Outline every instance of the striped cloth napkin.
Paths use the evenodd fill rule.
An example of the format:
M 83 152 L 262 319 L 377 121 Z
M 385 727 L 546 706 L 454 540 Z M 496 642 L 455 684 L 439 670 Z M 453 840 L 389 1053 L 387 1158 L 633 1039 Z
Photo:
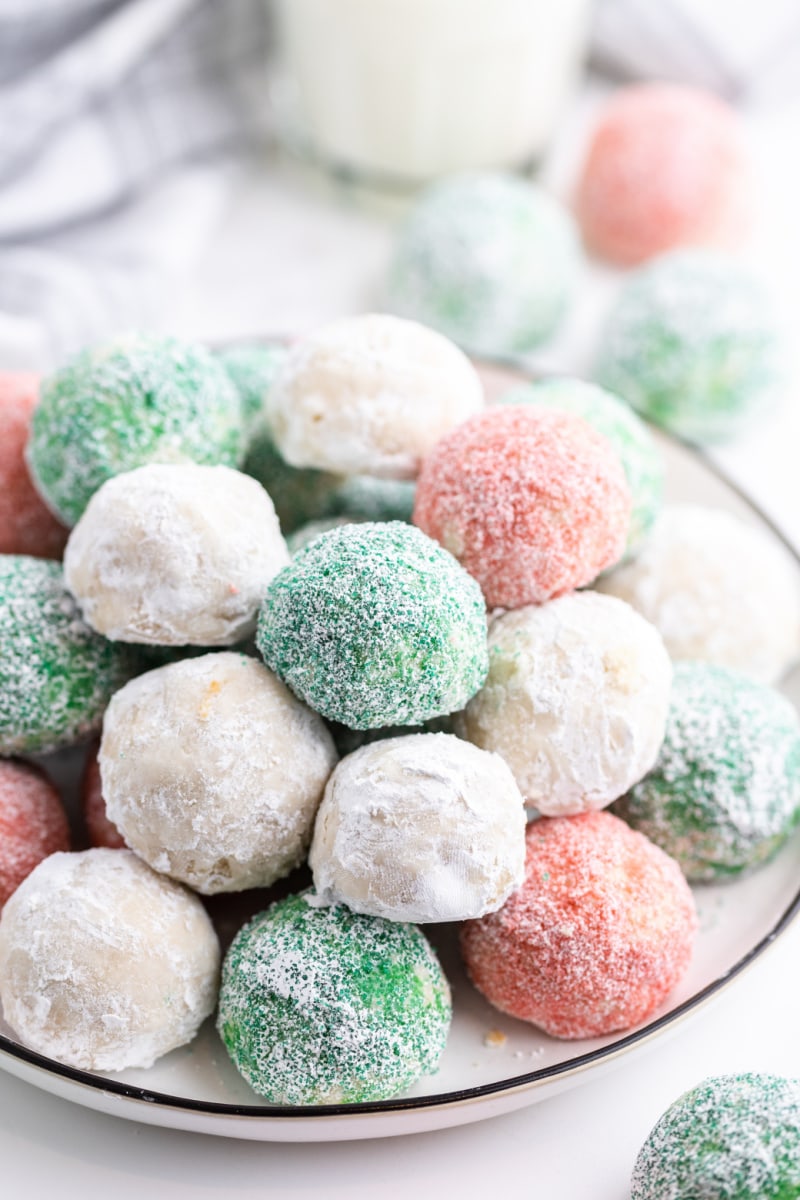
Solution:
M 627 78 L 660 78 L 712 88 L 731 102 L 772 103 L 800 98 L 800 4 L 795 0 L 672 0 L 595 0 L 593 51 L 595 64 Z
M 165 274 L 188 263 L 204 243 L 230 187 L 236 155 L 263 132 L 263 79 L 267 37 L 265 0 L 0 0 L 0 366 L 46 368 L 72 351 L 120 327 L 155 321 Z

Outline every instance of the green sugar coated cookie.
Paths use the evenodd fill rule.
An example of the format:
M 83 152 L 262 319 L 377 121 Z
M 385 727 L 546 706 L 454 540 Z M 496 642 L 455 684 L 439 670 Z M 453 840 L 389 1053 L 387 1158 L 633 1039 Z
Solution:
M 64 584 L 61 564 L 43 559 L 7 555 L 0 559 L 0 755 L 38 753 L 70 746 L 99 728 L 110 696 L 134 674 L 139 663 L 134 650 L 106 640 L 84 624 L 77 605 Z
M 265 662 L 299 697 L 324 716 L 355 729 L 418 724 L 430 718 L 461 709 L 482 684 L 488 671 L 485 606 L 479 587 L 450 554 L 416 528 L 399 522 L 343 525 L 315 538 L 271 582 L 260 614 L 256 642 Z
M 501 404 L 535 404 L 573 413 L 581 417 L 612 444 L 620 458 L 632 496 L 631 518 L 625 557 L 633 556 L 645 541 L 661 506 L 664 474 L 662 461 L 651 435 L 643 423 L 625 402 L 596 385 L 572 378 L 555 378 L 514 388 L 501 398 Z
M 234 939 L 223 964 L 217 1028 L 235 1065 L 254 1090 L 273 1103 L 291 1105 L 354 1103 L 379 1100 L 396 1095 L 436 1068 L 445 1045 L 451 1018 L 450 989 L 432 948 L 417 927 L 355 914 L 343 906 L 315 907 L 313 893 L 305 892 L 279 901 L 244 927 Z
M 279 343 L 259 345 L 254 343 L 235 346 L 218 352 L 217 357 L 235 386 L 240 398 L 245 426 L 248 431 L 253 430 L 263 414 L 265 397 L 282 366 L 287 354 L 287 348 Z
M 580 258 L 579 242 L 571 215 L 541 188 L 516 176 L 489 172 L 453 176 L 429 186 L 418 198 L 398 236 L 388 284 L 389 310 L 434 328 L 469 351 L 490 356 L 523 353 L 537 346 L 554 332 L 564 316 L 576 285 Z
M 740 263 L 709 252 L 686 251 L 665 255 L 628 276 L 604 330 L 595 376 L 601 385 L 624 399 L 645 416 L 679 436 L 700 444 L 730 438 L 774 403 L 784 376 L 783 354 L 770 302 L 757 279 Z
M 768 860 L 786 840 L 800 817 L 800 723 L 793 705 L 777 691 L 736 672 L 698 662 L 678 662 L 675 669 L 665 737 L 654 769 L 611 809 L 676 859 L 690 881 L 706 882 L 734 877 Z
M 70 526 L 76 523 L 94 492 L 111 477 L 149 463 L 194 463 L 238 467 L 245 450 L 240 397 L 223 366 L 204 348 L 157 335 L 135 334 L 83 352 L 43 382 L 40 402 L 33 414 L 28 460 L 35 482 L 50 507 Z
M 647 1138 L 636 1160 L 631 1183 L 631 1200 L 796 1200 L 800 1195 L 800 1081 L 767 1074 L 745 1073 L 710 1078 L 683 1095 L 665 1112 Z

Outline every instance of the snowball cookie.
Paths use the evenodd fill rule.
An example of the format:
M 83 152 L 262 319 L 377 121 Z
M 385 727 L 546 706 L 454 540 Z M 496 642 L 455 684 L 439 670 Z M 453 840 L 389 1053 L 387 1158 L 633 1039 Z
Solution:
M 317 816 L 309 859 L 317 894 L 323 903 L 345 903 L 349 909 L 394 921 L 429 922 L 459 921 L 496 910 L 523 879 L 525 814 L 521 795 L 504 760 L 447 734 L 414 734 L 371 743 L 342 760 L 331 776 Z
M 43 383 L 40 401 L 34 413 L 27 455 L 34 481 L 49 506 L 67 525 L 74 525 L 94 493 L 108 478 L 151 462 L 223 464 L 236 467 L 245 453 L 243 420 L 239 396 L 224 367 L 204 348 L 153 334 L 129 334 L 81 353 Z
M 567 377 L 547 379 L 513 388 L 501 397 L 501 404 L 533 404 L 573 413 L 587 421 L 597 432 L 606 437 L 620 458 L 632 498 L 632 509 L 625 553 L 625 558 L 634 555 L 647 538 L 661 505 L 664 472 L 661 457 L 649 432 L 641 420 L 624 401 L 593 384 Z
M 723 510 L 697 505 L 665 505 L 640 556 L 597 580 L 596 589 L 625 600 L 658 628 L 672 658 L 700 660 L 741 671 L 759 682 L 774 683 L 795 660 L 800 650 L 800 571 L 784 547 L 764 531 Z
M 67 530 L 48 509 L 34 487 L 24 456 L 24 451 L 29 435 L 31 416 L 38 400 L 39 376 L 31 372 L 0 371 L 0 554 L 25 554 L 55 559 L 61 556 L 67 537 Z
M 622 557 L 630 523 L 631 499 L 622 466 L 609 441 L 574 414 L 525 406 L 496 407 L 476 416 L 440 441 L 425 462 L 417 484 L 413 522 L 448 549 L 480 584 L 489 607 L 515 608 L 542 602 L 586 584 Z
M 615 812 L 674 857 L 691 881 L 709 882 L 734 877 L 772 858 L 800 820 L 800 720 L 792 703 L 779 693 L 740 674 L 700 663 L 683 662 L 676 665 L 665 737 L 652 771 L 615 805 Z
M 132 1067 L 149 1068 L 159 1056 L 190 1041 L 215 1007 L 220 955 L 216 934 L 199 898 L 153 871 L 128 850 L 92 849 L 76 854 L 55 853 L 38 865 L 5 905 L 0 923 L 0 996 L 6 1021 L 26 1046 L 57 1061 L 86 1070 L 117 1071 Z
M 260 662 L 240 654 L 225 652 L 180 661 L 139 676 L 114 696 L 104 719 L 99 761 L 107 814 L 128 845 L 156 870 L 207 894 L 267 886 L 301 863 L 310 839 L 314 815 L 337 756 L 323 720 L 299 703 Z
M 625 603 L 590 592 L 581 591 L 540 606 L 530 606 L 495 616 L 489 630 L 489 674 L 485 684 L 456 719 L 456 732 L 478 746 L 499 753 L 509 765 L 527 804 L 548 815 L 568 815 L 606 806 L 642 778 L 655 762 L 664 733 L 669 704 L 672 667 L 658 631 Z
M 698 920 L 692 894 L 675 861 L 608 812 L 591 812 L 572 817 L 542 818 L 528 826 L 525 881 L 497 912 L 463 925 L 461 947 L 470 978 L 493 1006 L 510 1015 L 535 1024 L 553 1036 L 570 1039 L 597 1037 L 628 1029 L 648 1019 L 684 975 L 690 960 Z
M 256 644 L 267 665 L 303 700 L 325 717 L 355 729 L 413 725 L 462 708 L 486 678 L 487 665 L 485 608 L 478 585 L 448 553 L 414 527 L 397 522 L 343 525 L 320 535 L 298 553 L 270 585 L 259 617 Z
M 598 255 L 620 265 L 633 265 L 678 246 L 706 245 L 737 250 L 751 223 L 751 187 L 744 143 L 734 110 L 714 95 L 693 87 L 661 83 L 645 83 L 618 89 L 604 107 L 589 144 L 577 190 L 575 207 L 586 244 Z
M 638 1154 L 631 1182 L 631 1200 L 687 1200 L 691 1197 L 707 1197 L 711 1200 L 791 1199 L 800 1196 L 800 1080 L 766 1074 L 744 1073 L 708 1078 L 675 1101 L 659 1119 Z
M 65 586 L 61 563 L 26 556 L 0 555 L 0 756 L 44 752 L 73 745 L 99 729 L 105 707 L 114 691 L 136 672 L 138 661 L 131 648 L 115 645 L 96 633 L 82 620 L 78 606 Z
M 254 1090 L 275 1104 L 296 1105 L 355 1103 L 390 1098 L 435 1070 L 444 1049 L 452 1015 L 450 989 L 432 948 L 418 928 L 353 913 L 343 906 L 316 907 L 313 894 L 306 892 L 283 899 L 245 925 L 235 938 L 224 960 L 217 1027 L 233 1062 Z
M 458 175 L 433 184 L 420 195 L 399 233 L 389 277 L 388 296 L 390 310 L 441 331 L 470 352 L 489 357 L 525 353 L 549 337 L 562 321 L 576 288 L 580 258 L 578 239 L 572 216 L 539 186 L 513 175 L 486 172 Z
M 52 853 L 70 850 L 70 833 L 66 814 L 58 793 L 41 770 L 29 764 L 12 760 L 0 760 L 0 911 L 13 892 L 38 863 Z
M 255 480 L 231 468 L 181 464 L 152 464 L 114 477 L 96 492 L 69 538 L 64 561 L 65 579 L 89 624 L 111 640 L 162 645 L 232 645 L 254 632 L 258 609 L 271 579 L 290 559 L 270 497 Z
M 774 403 L 785 380 L 784 354 L 771 301 L 757 278 L 741 262 L 708 252 L 682 251 L 663 256 L 629 275 L 603 330 L 595 377 L 602 386 L 623 398 L 646 417 L 683 438 L 701 444 L 733 437 Z
M 738 1075 L 715 1075 L 685 1093 L 670 1106 L 650 1132 L 634 1164 L 630 1200 L 686 1200 L 708 1196 L 708 1200 L 792 1200 L 800 1195 L 800 1080 L 749 1072 Z
M 289 464 L 345 474 L 365 474 L 389 478 L 414 478 L 425 455 L 442 435 L 483 407 L 483 388 L 476 371 L 457 347 L 429 328 L 391 316 L 370 314 L 347 318 L 325 326 L 292 347 L 283 368 L 267 396 L 267 414 L 277 449 Z

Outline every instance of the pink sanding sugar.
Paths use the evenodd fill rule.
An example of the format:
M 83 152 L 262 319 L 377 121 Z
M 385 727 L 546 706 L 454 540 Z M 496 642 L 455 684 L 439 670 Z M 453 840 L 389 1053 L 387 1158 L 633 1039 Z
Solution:
M 623 469 L 609 442 L 578 417 L 561 411 L 500 405 L 475 416 L 442 439 L 425 460 L 417 485 L 413 522 L 448 549 L 480 584 L 489 607 L 515 608 L 545 601 L 591 582 L 623 554 L 630 519 L 631 499 Z
M 634 265 L 672 248 L 693 245 L 733 248 L 748 230 L 751 216 L 750 176 L 735 113 L 723 101 L 697 88 L 650 82 L 621 89 L 607 105 L 590 142 L 576 194 L 576 211 L 587 245 L 600 256 L 622 265 Z
M 53 853 L 71 849 L 67 819 L 59 795 L 40 770 L 30 765 L 10 759 L 0 759 L 0 910 L 19 885 L 41 860 Z
M 68 532 L 47 508 L 35 489 L 24 459 L 24 450 L 28 438 L 31 415 L 38 399 L 38 376 L 30 372 L 0 372 L 0 554 L 23 554 L 49 558 L 61 558 Z
M 630 1028 L 648 1018 L 686 972 L 698 923 L 692 894 L 676 862 L 609 812 L 599 811 L 572 817 L 542 818 L 528 826 L 525 882 L 497 912 L 465 924 L 462 931 L 462 952 L 472 981 L 495 1007 L 564 1039 L 595 1037 Z

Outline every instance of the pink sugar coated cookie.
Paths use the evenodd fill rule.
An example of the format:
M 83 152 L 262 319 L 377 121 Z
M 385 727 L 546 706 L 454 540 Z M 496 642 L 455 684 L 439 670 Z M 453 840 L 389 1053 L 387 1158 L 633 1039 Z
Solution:
M 441 440 L 425 461 L 418 480 L 413 522 L 449 550 L 481 585 L 488 607 L 514 608 L 543 602 L 589 583 L 622 556 L 630 520 L 631 498 L 621 463 L 608 442 L 579 417 L 561 411 L 511 406 L 492 408 L 471 419 Z
M 527 832 L 526 873 L 524 883 L 497 912 L 465 924 L 462 931 L 462 952 L 472 981 L 497 1009 L 541 1027 L 553 1036 L 568 1039 L 595 1037 L 630 1028 L 648 1018 L 685 974 L 698 922 L 692 894 L 676 862 L 648 840 L 603 810 L 573 817 L 543 818 L 531 824 Z
M 31 414 L 37 402 L 39 378 L 35 373 L 0 371 L 0 554 L 23 554 L 48 558 L 61 558 L 68 532 L 48 509 L 33 486 L 24 457 L 24 450 L 28 438 Z
M 749 172 L 735 114 L 723 101 L 697 88 L 650 82 L 621 89 L 607 105 L 590 143 L 576 195 L 576 212 L 588 247 L 600 256 L 620 265 L 634 265 L 673 248 L 697 245 L 730 249 L 749 231 L 751 216 Z
M 11 759 L 0 759 L 0 910 L 19 885 L 41 861 L 52 853 L 69 850 L 70 840 L 67 819 L 59 795 L 40 770 L 30 765 Z
M 114 849 L 126 848 L 126 843 L 113 822 L 108 818 L 102 788 L 98 758 L 99 742 L 94 742 L 90 750 L 83 775 L 81 788 L 83 817 L 90 846 Z

